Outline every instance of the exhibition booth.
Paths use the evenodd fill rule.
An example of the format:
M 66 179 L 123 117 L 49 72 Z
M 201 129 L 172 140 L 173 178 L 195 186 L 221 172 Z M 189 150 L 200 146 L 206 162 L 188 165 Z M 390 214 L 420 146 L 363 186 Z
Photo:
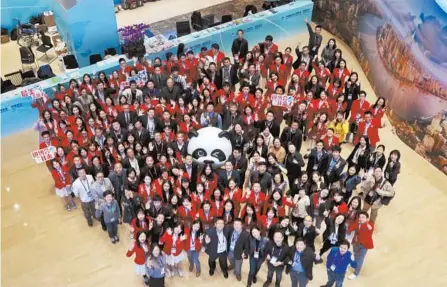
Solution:
M 286 39 L 307 31 L 304 20 L 312 17 L 313 2 L 309 1 L 299 1 L 255 14 L 187 35 L 171 40 L 158 36 L 146 39 L 145 44 L 152 50 L 146 54 L 146 58 L 151 59 L 158 57 L 165 59 L 167 52 L 176 53 L 177 45 L 183 42 L 186 50 L 192 50 L 197 55 L 202 47 L 209 47 L 214 43 L 219 43 L 221 51 L 228 55 L 231 55 L 231 43 L 237 36 L 237 31 L 242 28 L 249 43 L 255 43 L 262 42 L 267 34 L 273 35 L 275 42 Z M 54 94 L 51 90 L 59 84 L 68 84 L 69 79 L 79 79 L 85 74 L 96 75 L 100 70 L 108 74 L 118 69 L 118 59 L 126 56 L 122 55 L 101 61 L 95 64 L 82 68 L 24 87 L 2 94 L 1 101 L 2 131 L 0 136 L 4 137 L 30 128 L 39 116 L 38 111 L 31 106 L 33 98 L 40 97 L 43 92 L 50 97 Z M 95 35 L 85 35 L 84 40 L 89 39 Z M 88 31 L 87 26 L 84 32 L 80 31 L 79 36 Z M 131 66 L 134 59 L 127 59 Z M 75 41 L 72 45 L 77 46 L 80 42 Z M 80 21 L 89 18 L 83 15 Z M 93 54 L 89 51 L 85 51 L 86 55 Z M 103 36 L 95 38 L 103 40 Z M 96 33 L 102 35 L 102 31 Z M 91 14 L 90 18 L 94 18 Z

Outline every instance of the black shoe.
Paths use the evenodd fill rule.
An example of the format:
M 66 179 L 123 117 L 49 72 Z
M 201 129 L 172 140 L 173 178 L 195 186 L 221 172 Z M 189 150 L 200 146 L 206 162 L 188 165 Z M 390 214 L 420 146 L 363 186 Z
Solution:
M 303 158 L 306 159 L 310 158 L 309 157 L 309 154 L 305 154 Z
M 257 277 L 255 276 L 252 281 L 253 281 L 254 284 L 257 283 Z
M 229 272 L 225 272 L 223 275 L 226 280 L 229 276 L 228 273 Z
M 209 270 L 209 275 L 212 276 L 213 276 L 215 271 L 213 270 Z
M 269 287 L 271 283 L 271 282 L 266 281 L 263 285 L 263 287 Z
M 88 225 L 89 227 L 93 227 L 93 222 L 92 221 L 88 221 Z
M 107 230 L 106 226 L 102 226 L 102 230 L 104 231 L 108 231 Z

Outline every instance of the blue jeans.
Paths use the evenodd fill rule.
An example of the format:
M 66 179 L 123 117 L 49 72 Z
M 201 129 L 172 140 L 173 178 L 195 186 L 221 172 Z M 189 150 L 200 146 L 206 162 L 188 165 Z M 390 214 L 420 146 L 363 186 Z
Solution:
M 234 267 L 233 272 L 236 275 L 241 275 L 241 271 L 242 265 L 243 260 L 241 259 L 239 260 L 235 259 L 234 255 L 234 251 L 229 251 L 228 255 L 228 259 L 229 259 L 231 265 Z
M 197 250 L 192 250 L 190 249 L 187 254 L 188 260 L 190 265 L 193 266 L 195 265 L 196 269 L 196 272 L 201 272 L 201 267 L 199 259 L 199 252 L 195 251 Z
M 276 279 L 275 286 L 278 287 L 279 287 L 282 279 L 282 274 L 284 269 L 284 265 L 276 266 L 277 267 L 273 266 L 269 261 L 267 264 L 268 269 L 267 272 L 267 279 L 265 283 L 267 286 L 272 283 L 273 275 L 275 272 L 276 274 Z
M 359 275 L 362 268 L 363 263 L 368 250 L 362 245 L 357 243 L 358 244 L 355 244 L 353 248 L 354 252 L 354 257 L 357 264 L 357 266 L 354 273 L 357 277 Z
M 336 287 L 342 287 L 343 285 L 345 274 L 345 273 L 340 274 L 333 271 L 329 269 L 327 269 L 328 281 L 326 284 L 326 287 L 331 287 L 335 284 Z
M 308 282 L 308 279 L 305 273 L 303 272 L 299 272 L 292 270 L 290 270 L 290 276 L 292 283 L 291 287 L 306 287 Z
M 248 278 L 247 285 L 250 286 L 251 286 L 252 283 L 254 278 L 255 278 L 259 271 L 263 263 L 263 260 L 258 258 L 253 258 L 255 257 L 250 256 L 249 263 L 250 268 Z

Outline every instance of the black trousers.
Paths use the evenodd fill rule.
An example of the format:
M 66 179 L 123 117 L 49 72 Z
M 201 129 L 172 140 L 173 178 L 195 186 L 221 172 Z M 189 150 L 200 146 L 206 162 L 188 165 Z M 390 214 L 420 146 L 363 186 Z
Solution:
M 324 242 L 322 247 L 320 251 L 320 256 L 324 254 L 324 253 L 330 249 L 335 246 L 338 246 L 338 244 L 331 244 L 329 239 L 326 239 Z
M 267 264 L 268 268 L 267 277 L 267 279 L 266 283 L 272 283 L 273 276 L 274 272 L 276 275 L 276 280 L 275 285 L 276 287 L 280 287 L 280 285 L 282 278 L 282 274 L 284 269 L 284 265 L 276 266 L 278 267 L 273 266 L 269 261 Z
M 208 260 L 209 268 L 210 270 L 214 271 L 216 268 L 216 260 L 218 260 L 223 273 L 225 274 L 228 273 L 227 254 L 227 252 L 222 252 L 224 253 L 218 253 L 216 258 L 211 258 L 210 256 Z
M 250 257 L 249 259 L 250 267 L 247 284 L 249 286 L 251 286 L 254 278 L 256 277 L 264 261 L 262 259 L 258 258 Z

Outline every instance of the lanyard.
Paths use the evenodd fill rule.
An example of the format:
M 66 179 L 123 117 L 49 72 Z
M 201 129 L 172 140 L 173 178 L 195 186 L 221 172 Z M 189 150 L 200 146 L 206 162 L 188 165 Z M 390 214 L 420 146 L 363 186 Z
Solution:
M 90 191 L 89 182 L 88 184 L 88 179 L 86 179 L 87 185 L 87 189 L 85 186 L 82 180 L 82 178 L 80 181 L 83 187 L 87 193 Z
M 276 248 L 279 248 L 279 252 L 278 256 L 276 256 L 278 259 L 280 257 L 282 252 L 282 248 L 281 247 L 283 246 L 277 247 L 276 245 L 272 248 L 272 252 L 271 257 L 276 257 L 274 256 L 274 252 Z

